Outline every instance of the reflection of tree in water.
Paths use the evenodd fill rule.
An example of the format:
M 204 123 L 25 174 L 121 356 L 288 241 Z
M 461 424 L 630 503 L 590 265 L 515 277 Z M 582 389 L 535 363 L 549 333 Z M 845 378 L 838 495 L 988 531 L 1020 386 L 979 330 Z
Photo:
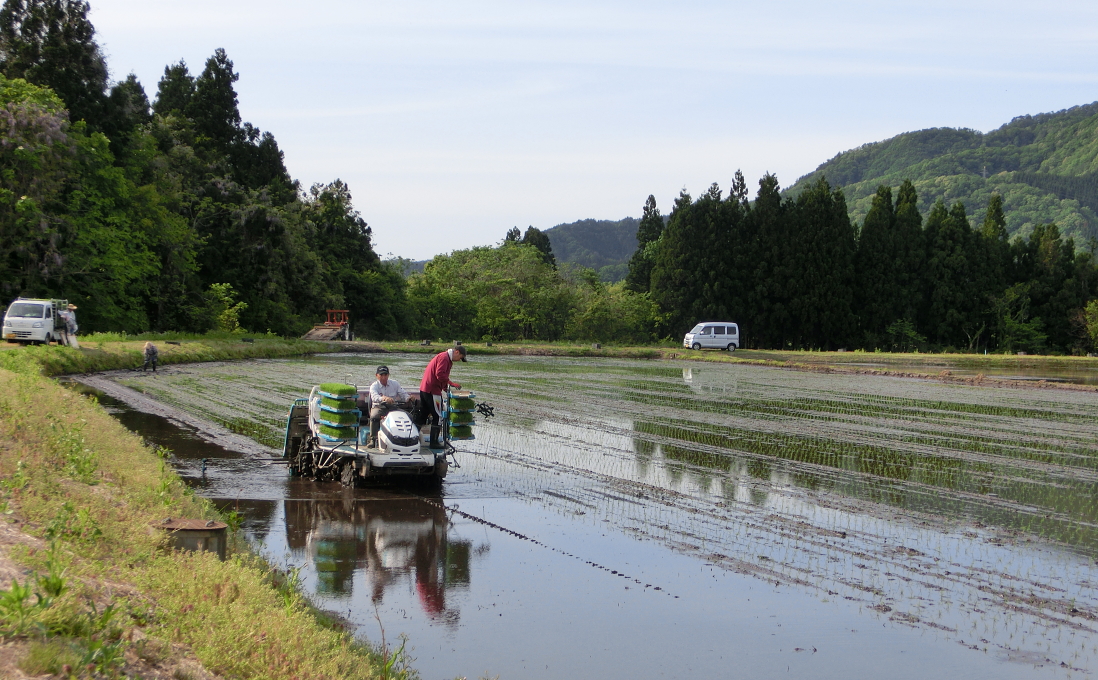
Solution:
M 373 601 L 380 604 L 388 587 L 411 578 L 424 611 L 432 618 L 450 624 L 457 624 L 460 612 L 446 606 L 446 590 L 469 585 L 472 543 L 448 538 L 449 519 L 441 503 L 414 498 L 382 499 L 365 499 L 348 496 L 341 499 L 321 500 L 285 500 L 287 541 L 291 550 L 309 550 L 318 578 L 317 589 L 322 594 L 351 595 L 355 571 L 365 572 Z

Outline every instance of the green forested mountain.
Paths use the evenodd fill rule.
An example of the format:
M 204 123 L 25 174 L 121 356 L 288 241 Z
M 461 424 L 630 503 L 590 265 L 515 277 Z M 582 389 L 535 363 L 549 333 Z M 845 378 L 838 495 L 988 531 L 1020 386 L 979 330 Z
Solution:
M 556 226 L 544 231 L 551 241 L 553 254 L 559 262 L 575 264 L 597 270 L 602 281 L 615 282 L 624 278 L 628 270 L 627 264 L 637 247 L 637 232 L 639 221 L 635 218 L 628 217 L 616 221 L 588 219 Z
M 962 201 L 971 219 L 984 215 L 993 192 L 1001 194 L 1008 235 L 1028 237 L 1038 224 L 1055 223 L 1064 237 L 1074 237 L 1077 248 L 1098 236 L 1098 102 L 1053 113 L 1021 116 L 987 134 L 967 129 L 938 128 L 909 132 L 839 154 L 799 180 L 787 191 L 793 197 L 823 177 L 833 186 L 844 190 L 852 219 L 860 224 L 868 213 L 879 184 L 896 187 L 909 178 L 918 192 L 920 213 L 928 211 L 940 198 L 947 205 Z

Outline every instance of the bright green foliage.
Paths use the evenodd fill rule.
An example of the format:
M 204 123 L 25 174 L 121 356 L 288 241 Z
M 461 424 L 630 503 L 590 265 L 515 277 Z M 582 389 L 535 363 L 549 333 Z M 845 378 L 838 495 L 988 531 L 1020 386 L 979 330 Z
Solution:
M 1098 350 L 1098 300 L 1093 300 L 1088 303 L 1083 311 L 1083 315 L 1082 320 L 1092 349 Z
M 247 309 L 247 303 L 236 301 L 236 295 L 230 283 L 215 283 L 210 285 L 209 291 L 210 309 L 219 330 L 227 332 L 237 332 L 240 328 L 239 317 L 241 312 Z
M 591 339 L 605 341 L 633 339 L 642 340 L 650 337 L 653 309 L 646 299 L 616 285 L 604 285 L 593 270 L 565 267 L 558 270 L 546 261 L 541 250 L 518 241 L 517 237 L 505 239 L 500 248 L 480 247 L 438 256 L 426 265 L 422 274 L 415 275 L 409 280 L 408 298 L 423 337 L 439 337 L 499 339 Z
M 570 339 L 643 343 L 650 339 L 656 316 L 656 308 L 647 295 L 638 294 L 628 289 L 623 282 L 608 285 L 602 282 L 594 272 L 594 270 L 582 270 L 578 280 L 574 278 L 572 288 L 574 297 L 573 312 L 566 325 L 565 336 Z
M 479 247 L 436 257 L 426 265 L 423 274 L 411 278 L 409 296 L 425 336 L 437 337 L 445 332 L 458 337 L 485 337 L 499 339 L 556 339 L 561 337 L 568 316 L 570 297 L 562 279 L 537 248 L 527 245 L 507 243 L 498 248 Z

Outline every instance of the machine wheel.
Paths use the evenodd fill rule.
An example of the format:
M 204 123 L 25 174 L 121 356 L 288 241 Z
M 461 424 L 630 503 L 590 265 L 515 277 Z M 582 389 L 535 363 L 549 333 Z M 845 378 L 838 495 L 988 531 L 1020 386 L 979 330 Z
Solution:
M 701 347 L 700 343 L 695 342 L 691 347 L 691 349 L 695 350 L 699 350 L 702 348 Z
M 340 477 L 341 484 L 346 487 L 353 487 L 355 482 L 355 470 L 353 461 L 347 461 L 342 467 Z
M 728 352 L 733 352 L 737 349 L 737 345 L 734 343 L 730 343 L 727 347 Z

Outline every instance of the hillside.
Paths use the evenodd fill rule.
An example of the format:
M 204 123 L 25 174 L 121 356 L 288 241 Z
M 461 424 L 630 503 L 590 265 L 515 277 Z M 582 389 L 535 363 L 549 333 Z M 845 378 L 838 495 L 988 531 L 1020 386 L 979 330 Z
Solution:
M 637 246 L 636 236 L 639 220 L 630 217 L 615 221 L 587 219 L 555 226 L 544 231 L 549 238 L 556 261 L 563 263 L 568 262 L 599 270 L 601 280 L 611 282 L 623 279 L 628 271 L 628 262 Z
M 925 213 L 940 197 L 948 203 L 963 202 L 972 221 L 980 222 L 992 193 L 998 191 L 1003 197 L 1009 234 L 1027 236 L 1037 224 L 1055 222 L 1066 236 L 1074 236 L 1078 247 L 1085 245 L 1090 238 L 1098 238 L 1098 102 L 1057 112 L 1018 117 L 989 134 L 967 129 L 937 128 L 905 133 L 838 154 L 788 188 L 794 195 L 821 176 L 844 190 L 852 218 L 861 224 L 879 184 L 897 185 L 910 178 L 918 189 L 920 210 Z

